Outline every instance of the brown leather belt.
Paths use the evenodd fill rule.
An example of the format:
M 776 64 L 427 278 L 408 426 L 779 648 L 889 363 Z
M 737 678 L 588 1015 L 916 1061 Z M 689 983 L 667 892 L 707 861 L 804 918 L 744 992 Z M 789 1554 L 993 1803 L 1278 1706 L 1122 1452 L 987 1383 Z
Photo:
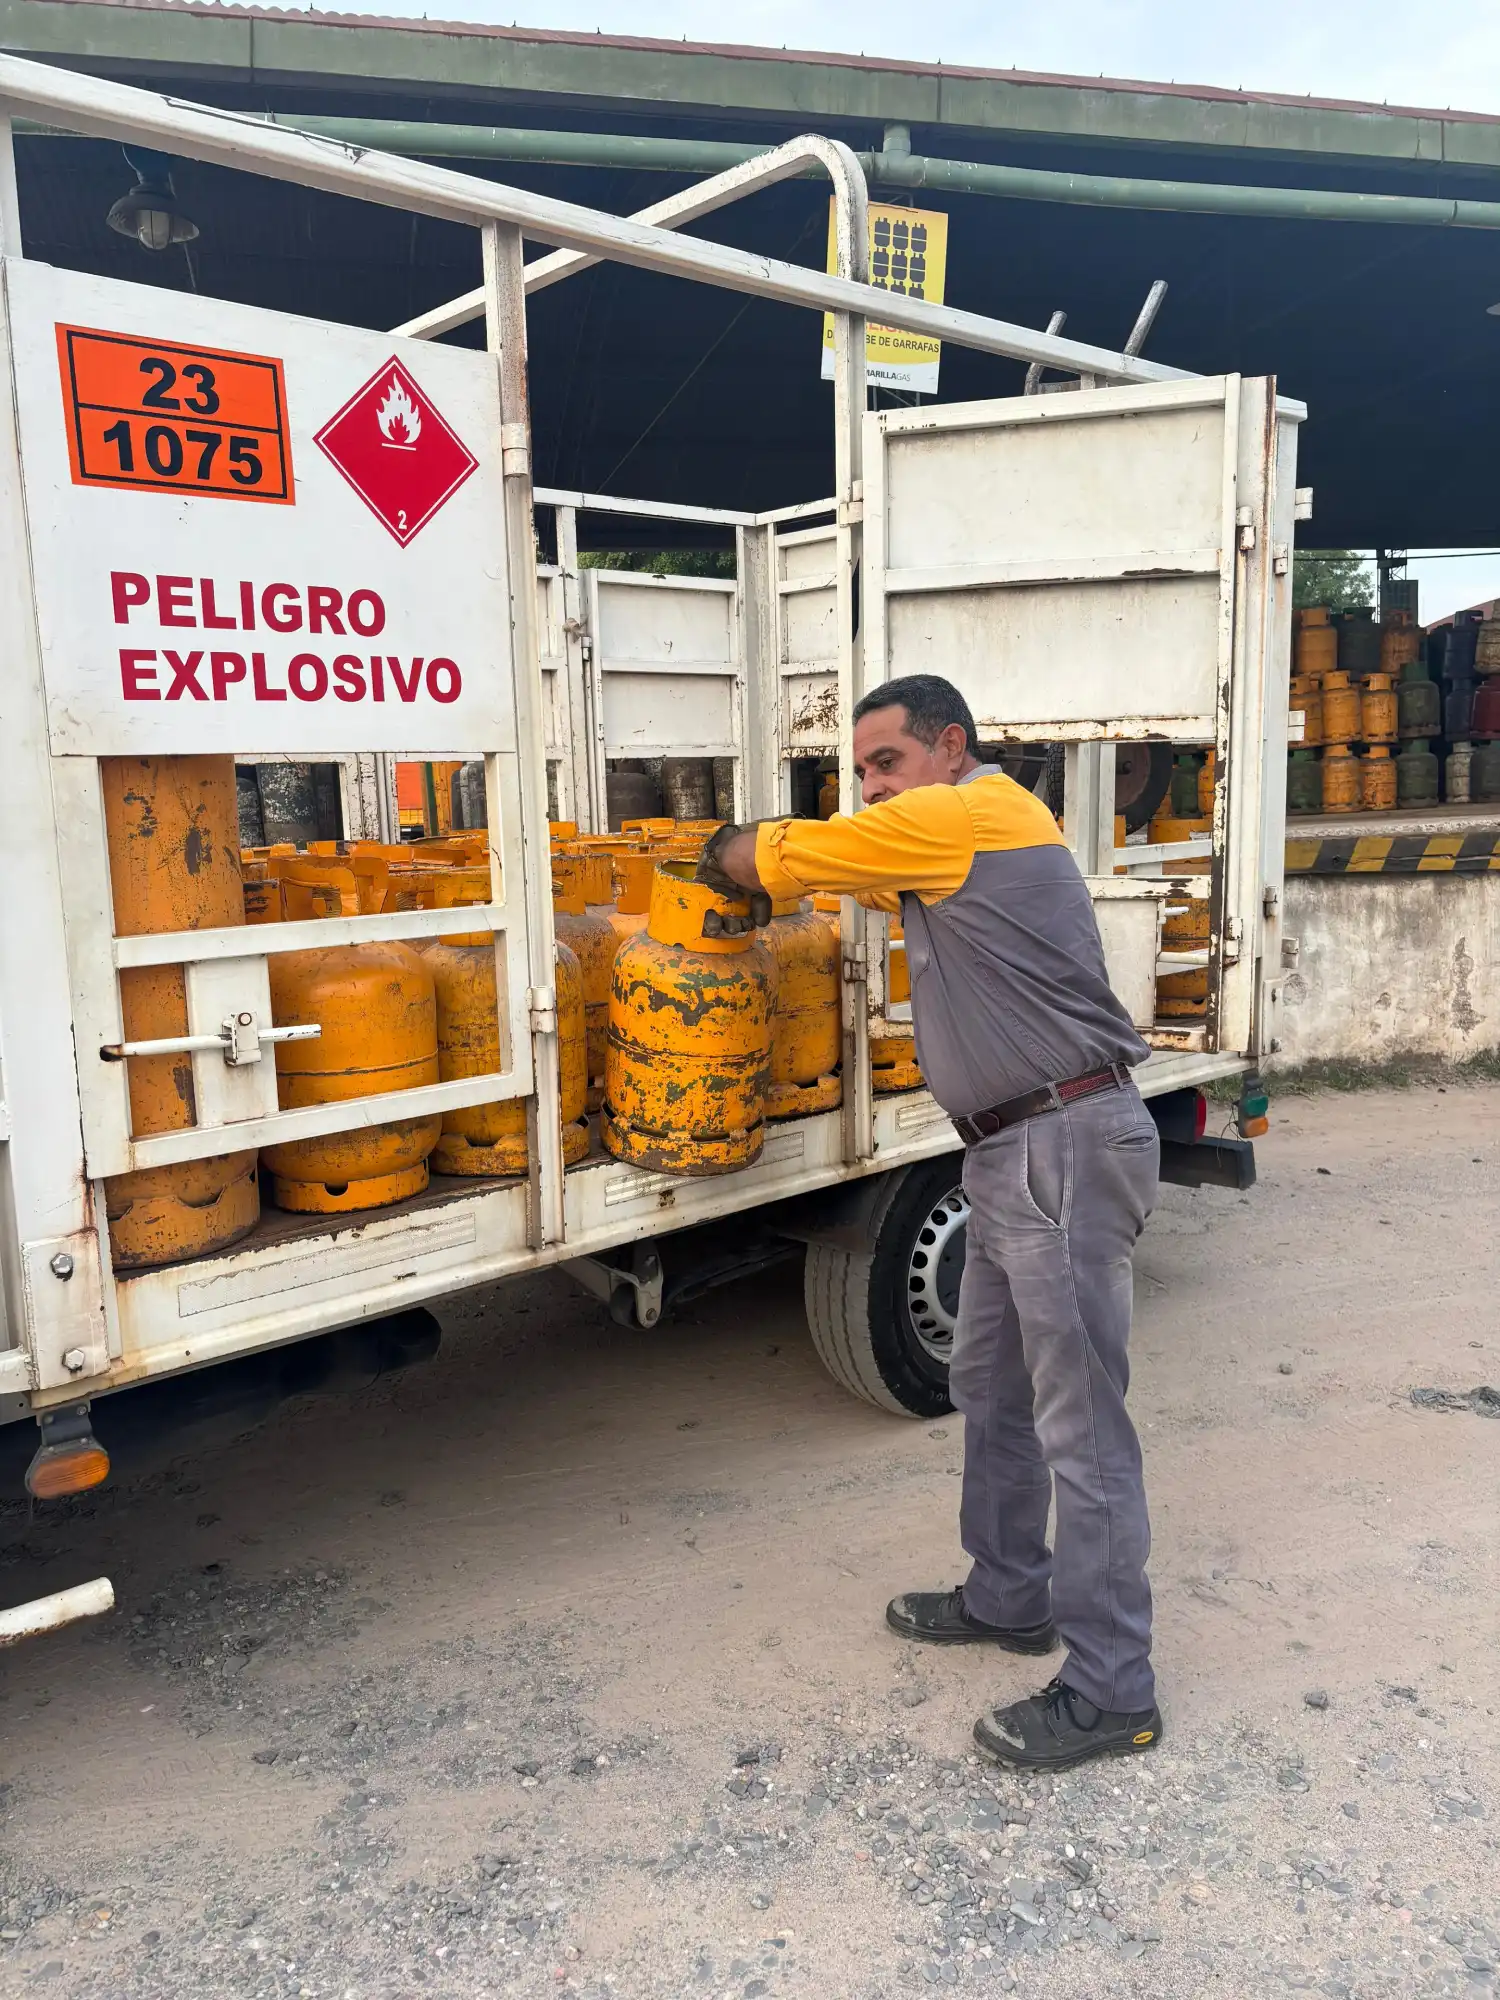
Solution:
M 1035 1116 L 1061 1109 L 1067 1104 L 1107 1089 L 1123 1087 L 1129 1080 L 1129 1071 L 1123 1065 L 1111 1064 L 1092 1072 L 1040 1088 L 970 1115 L 953 1118 L 952 1123 L 965 1145 L 973 1145 L 1005 1128 Z

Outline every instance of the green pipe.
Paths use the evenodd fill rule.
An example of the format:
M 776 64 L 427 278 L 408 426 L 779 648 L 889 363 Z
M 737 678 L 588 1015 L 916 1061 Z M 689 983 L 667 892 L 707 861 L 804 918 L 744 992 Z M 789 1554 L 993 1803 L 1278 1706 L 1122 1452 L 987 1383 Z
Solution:
M 332 117 L 306 117 L 272 113 L 266 122 L 335 139 L 356 147 L 428 158 L 451 157 L 712 175 L 761 155 L 767 146 L 629 135 Z
M 887 152 L 871 156 L 866 163 L 872 180 L 885 185 L 1048 202 L 1281 219 L 1492 229 L 1500 228 L 1500 203 L 1443 198 L 1098 176 L 964 162 Z
M 1290 220 L 1390 224 L 1417 227 L 1500 229 L 1500 202 L 1093 175 L 926 157 L 898 149 L 857 155 L 872 183 L 879 186 L 942 191 L 1037 202 Z M 320 135 L 354 147 L 427 158 L 442 157 L 671 172 L 691 177 L 718 174 L 769 149 L 762 145 L 642 136 L 386 120 L 270 114 L 267 122 Z M 17 120 L 15 129 L 24 135 L 56 130 Z

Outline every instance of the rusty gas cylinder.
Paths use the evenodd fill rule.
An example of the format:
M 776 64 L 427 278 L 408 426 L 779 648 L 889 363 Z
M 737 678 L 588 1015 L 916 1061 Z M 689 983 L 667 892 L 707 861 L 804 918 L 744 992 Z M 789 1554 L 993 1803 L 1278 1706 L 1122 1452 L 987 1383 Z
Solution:
M 284 1110 L 418 1088 L 439 1081 L 434 981 L 421 955 L 403 942 L 389 941 L 276 954 L 269 960 L 273 1016 L 278 1025 L 318 1022 L 320 1038 L 276 1045 L 278 1099 Z M 428 1114 L 264 1148 L 262 1156 L 276 1205 L 297 1212 L 342 1213 L 389 1205 L 427 1188 L 429 1157 L 440 1134 L 441 1116 Z M 358 913 L 361 886 L 351 870 L 339 876 L 305 862 L 282 873 L 282 895 L 288 919 Z
M 1359 740 L 1361 725 L 1361 692 L 1343 669 L 1326 674 L 1323 681 L 1322 731 L 1325 743 L 1344 744 Z
M 1379 811 L 1394 808 L 1397 801 L 1397 772 L 1389 747 L 1384 744 L 1375 744 L 1368 748 L 1364 756 L 1359 759 L 1360 773 L 1360 806 L 1363 811 Z
M 615 961 L 610 994 L 607 1082 L 602 1132 L 607 1149 L 617 1158 L 660 1171 L 697 1176 L 731 1171 L 752 1164 L 762 1152 L 775 986 L 775 967 L 749 925 L 747 903 L 725 898 L 693 880 L 690 866 L 670 861 L 657 869 L 646 931 L 624 942 Z
M 613 861 L 615 896 L 614 904 L 605 913 L 618 940 L 636 935 L 646 927 L 656 863 L 653 855 L 632 850 L 616 856 Z
M 1419 658 L 1421 649 L 1421 636 L 1410 611 L 1400 608 L 1394 608 L 1385 614 L 1382 624 L 1379 663 L 1379 671 L 1394 678 L 1399 675 L 1403 667 Z
M 1206 897 L 1174 897 L 1168 900 L 1163 927 L 1162 958 L 1206 951 L 1210 943 L 1211 905 Z M 1208 988 L 1207 966 L 1194 966 L 1181 973 L 1165 973 L 1158 977 L 1156 1009 L 1159 1017 L 1166 1019 L 1199 1017 L 1206 1012 Z
M 1317 680 L 1336 667 L 1338 639 L 1328 606 L 1300 609 L 1295 615 L 1294 658 L 1297 674 Z
M 597 885 L 597 871 L 577 856 L 555 856 L 552 865 L 555 934 L 576 954 L 582 974 L 587 1027 L 588 1111 L 597 1111 L 603 1101 L 609 1019 L 611 970 L 621 939 L 602 909 L 587 906 L 587 888 Z
M 233 757 L 101 758 L 100 772 L 116 936 L 240 926 L 246 922 Z M 209 1158 L 111 1176 L 104 1184 L 112 1263 L 119 1270 L 141 1269 L 222 1249 L 247 1233 L 260 1217 L 256 1153 L 242 1149 Z M 194 1126 L 198 1115 L 189 1053 L 128 1058 L 127 1071 L 132 1136 L 140 1137 Z M 125 1041 L 157 1040 L 187 1035 L 189 1024 L 183 967 L 124 968 L 118 975 Z
M 461 931 L 443 935 L 421 953 L 434 978 L 439 1070 L 442 1081 L 499 1072 L 501 1063 L 494 934 Z M 521 1174 L 528 1170 L 527 1107 L 525 1098 L 515 1097 L 446 1112 L 430 1164 L 436 1172 L 462 1177 Z M 582 973 L 576 956 L 560 939 L 555 944 L 555 981 L 563 1160 L 574 1165 L 588 1154 L 589 1138 L 584 1113 L 587 1090 L 586 1027 Z M 435 907 L 462 907 L 489 902 L 491 887 L 489 868 L 454 870 L 436 888 Z
M 1397 739 L 1398 717 L 1398 702 L 1394 682 L 1389 674 L 1381 672 L 1369 675 L 1360 692 L 1360 738 L 1367 744 L 1389 744 Z
M 841 1053 L 839 947 L 823 917 L 796 899 L 773 902 L 772 921 L 761 936 L 777 970 L 770 1075 L 765 1101 L 766 1115 L 772 1118 L 799 1116 L 837 1108 L 843 1094 L 838 1071 Z
M 1360 791 L 1359 763 L 1347 743 L 1335 742 L 1324 746 L 1322 761 L 1323 789 L 1323 811 L 1330 814 L 1355 812 L 1359 809 Z

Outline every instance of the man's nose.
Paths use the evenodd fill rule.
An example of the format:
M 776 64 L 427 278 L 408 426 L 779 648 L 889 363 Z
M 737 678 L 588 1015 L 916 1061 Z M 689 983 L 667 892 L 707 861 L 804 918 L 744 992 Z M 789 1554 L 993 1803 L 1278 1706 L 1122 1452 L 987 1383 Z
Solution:
M 861 794 L 863 803 L 868 806 L 882 801 L 889 794 L 880 776 L 875 773 L 870 773 L 863 779 Z

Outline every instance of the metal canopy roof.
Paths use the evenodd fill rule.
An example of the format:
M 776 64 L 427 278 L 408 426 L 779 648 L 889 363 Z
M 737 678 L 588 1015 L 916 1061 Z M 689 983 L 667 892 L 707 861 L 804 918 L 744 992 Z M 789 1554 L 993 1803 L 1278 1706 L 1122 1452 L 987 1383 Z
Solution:
M 913 147 L 935 154 L 1114 173 L 1491 198 L 1500 197 L 1500 119 L 1171 86 L 1050 78 L 784 52 L 186 5 L 179 0 L 0 0 L 0 47 L 210 102 L 288 114 L 421 118 L 776 142 L 810 129 L 878 148 L 885 122 L 910 124 Z M 1489 232 L 1119 211 L 918 192 L 912 199 L 951 213 L 949 303 L 1037 327 L 1065 306 L 1070 336 L 1117 347 L 1154 276 L 1172 286 L 1149 353 L 1189 370 L 1268 372 L 1311 407 L 1300 460 L 1317 498 L 1309 545 L 1455 546 L 1500 540 L 1500 500 L 1490 468 L 1500 397 L 1500 242 Z M 532 299 L 532 372 L 540 482 L 758 509 L 827 492 L 829 413 L 814 317 L 611 265 Z M 475 233 L 184 162 L 177 190 L 204 233 L 193 249 L 204 290 L 312 315 L 389 327 L 479 282 Z M 178 289 L 189 279 L 181 253 L 157 259 L 104 228 L 104 212 L 131 179 L 116 148 L 99 142 L 24 138 L 17 143 L 28 254 Z M 792 181 L 694 226 L 698 234 L 805 263 L 822 264 L 827 187 Z M 663 173 L 510 165 L 471 171 L 625 214 L 683 184 Z M 1014 364 L 945 348 L 942 400 L 1017 392 L 1022 371 Z

